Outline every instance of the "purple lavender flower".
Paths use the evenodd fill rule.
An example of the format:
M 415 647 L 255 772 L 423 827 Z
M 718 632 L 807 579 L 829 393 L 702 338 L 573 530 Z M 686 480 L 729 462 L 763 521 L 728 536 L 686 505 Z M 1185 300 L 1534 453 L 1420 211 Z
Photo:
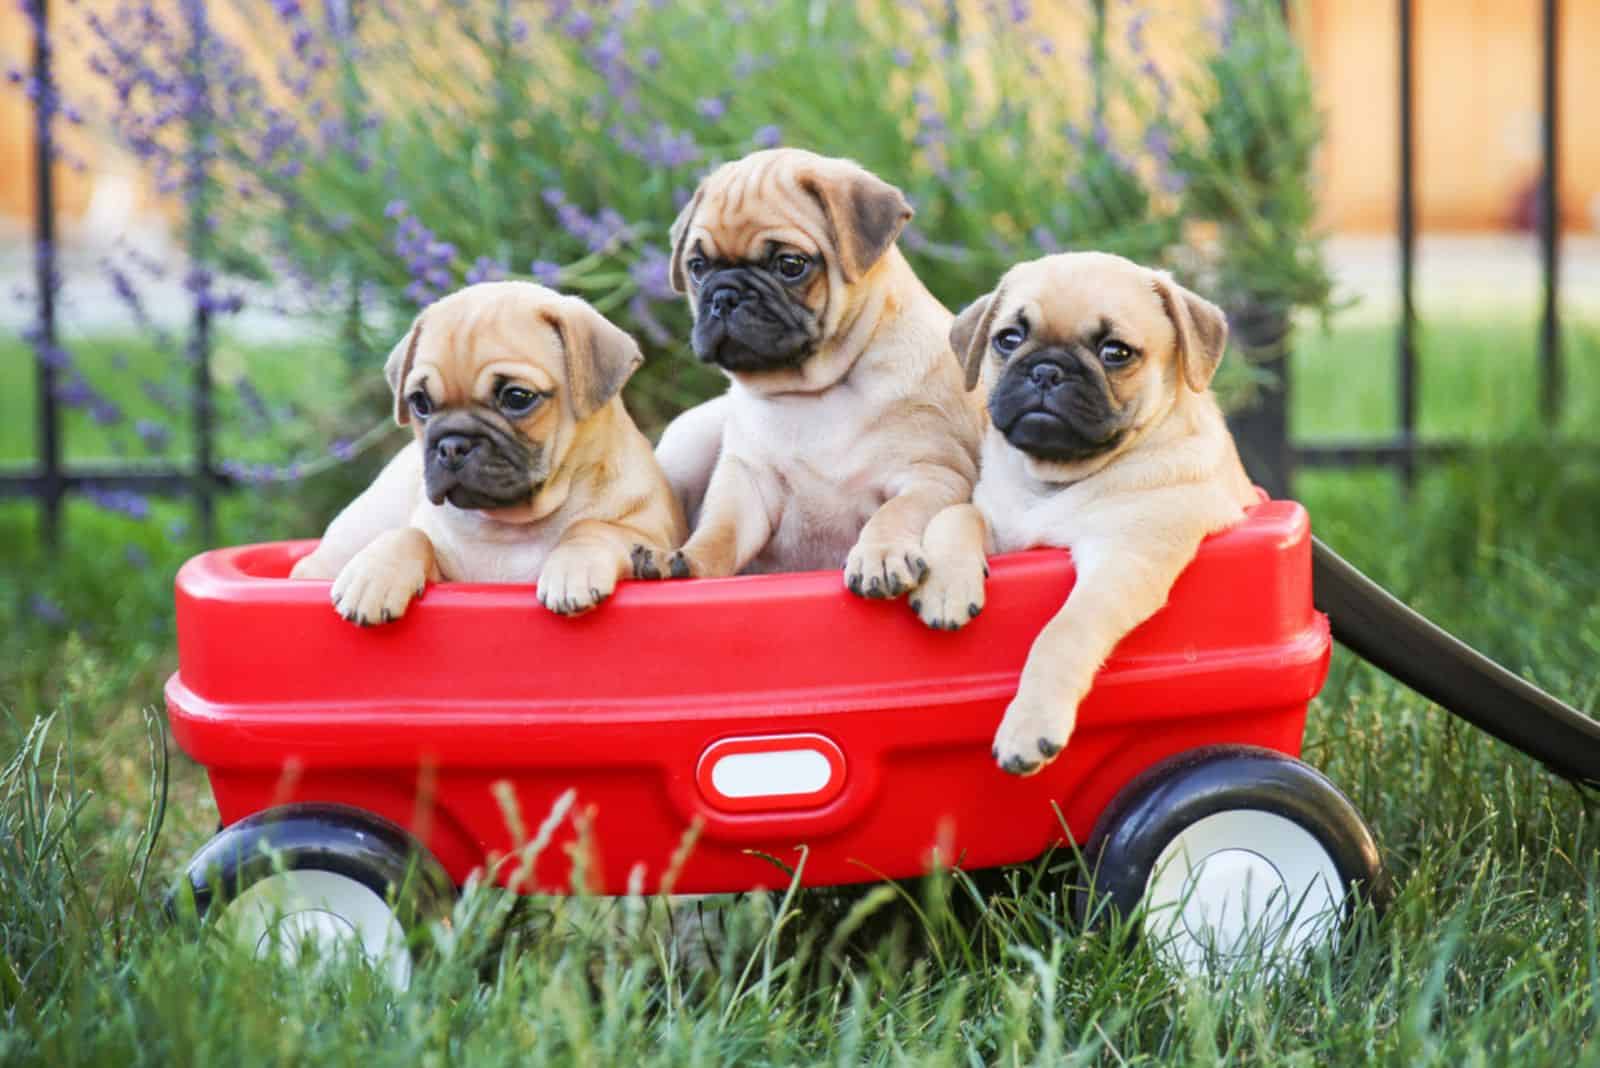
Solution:
M 1151 14 L 1148 10 L 1141 10 L 1130 19 L 1127 26 L 1125 39 L 1130 52 L 1137 56 L 1145 54 L 1147 50 L 1144 34 Z
M 672 334 L 660 322 L 651 309 L 650 302 L 642 290 L 635 294 L 629 303 L 630 316 L 636 325 L 641 328 L 650 341 L 659 346 L 665 346 L 671 344 L 673 340 Z
M 647 244 L 640 251 L 639 257 L 630 267 L 630 277 L 647 299 L 653 301 L 675 301 L 677 296 L 670 283 L 670 259 L 658 246 Z
M 576 11 L 562 25 L 563 31 L 574 40 L 581 42 L 586 41 L 593 31 L 595 23 L 592 15 L 585 11 Z
M 132 491 L 105 489 L 91 485 L 85 488 L 85 495 L 97 506 L 107 511 L 123 514 L 138 520 L 149 518 L 149 503 L 147 498 Z
M 727 105 L 721 97 L 706 97 L 697 101 L 696 110 L 701 117 L 711 122 L 717 122 L 726 115 Z
M 29 601 L 29 612 L 38 620 L 47 626 L 54 627 L 63 626 L 66 622 L 66 613 L 59 604 L 42 594 L 34 594 Z
M 127 564 L 137 570 L 142 570 L 148 567 L 151 561 L 147 553 L 137 545 L 130 544 L 125 547 L 124 556 Z
M 503 280 L 507 273 L 503 264 L 493 258 L 481 255 L 469 268 L 464 276 L 464 281 L 470 285 L 483 282 Z
M 560 284 L 562 269 L 560 265 L 547 260 L 535 259 L 530 265 L 530 273 L 537 282 L 551 288 L 556 288 Z
M 1028 21 L 1031 16 L 1031 6 L 1028 0 L 1010 0 L 1009 11 L 1010 20 L 1016 26 Z
M 149 420 L 138 420 L 135 424 L 135 432 L 141 441 L 149 450 L 158 452 L 164 451 L 170 442 L 171 436 L 168 428 Z
M 891 60 L 897 67 L 904 68 L 909 67 L 912 61 L 912 57 L 911 53 L 902 47 L 895 47 L 891 54 Z
M 777 148 L 782 142 L 782 135 L 781 130 L 777 125 L 769 124 L 756 129 L 752 139 L 757 148 L 766 149 Z
M 661 53 L 658 48 L 648 47 L 641 51 L 641 61 L 646 69 L 653 71 L 659 67 L 662 57 Z
M 407 212 L 401 212 L 393 239 L 393 247 L 405 263 L 411 280 L 404 293 L 417 305 L 429 303 L 451 285 L 453 280 L 452 267 L 456 254 L 455 245 L 440 240 L 419 219 Z

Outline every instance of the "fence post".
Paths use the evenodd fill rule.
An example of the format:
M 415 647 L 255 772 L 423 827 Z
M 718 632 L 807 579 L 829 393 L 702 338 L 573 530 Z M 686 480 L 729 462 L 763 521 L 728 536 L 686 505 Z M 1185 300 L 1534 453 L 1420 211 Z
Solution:
M 211 133 L 209 88 L 206 73 L 206 45 L 208 34 L 205 0 L 185 0 L 185 15 L 191 38 L 189 56 L 192 99 L 188 125 L 189 148 L 185 181 L 185 196 L 188 206 L 189 283 L 194 302 L 188 353 L 192 368 L 192 415 L 195 438 L 195 464 L 192 476 L 192 490 L 197 508 L 202 542 L 209 547 L 214 540 L 215 526 L 214 510 L 213 415 L 210 368 L 212 288 L 207 266 L 209 257 L 208 176 L 207 165 Z
M 1559 0 L 1543 0 L 1542 134 L 1543 166 L 1540 228 L 1544 291 L 1540 346 L 1541 366 L 1541 413 L 1548 424 L 1555 424 L 1560 418 L 1563 366 L 1560 344 L 1559 282 L 1560 202 L 1558 153 L 1559 145 Z
M 1262 371 L 1261 380 L 1248 404 L 1229 413 L 1228 420 L 1244 463 L 1253 481 L 1275 498 L 1286 498 L 1292 493 L 1294 468 L 1289 436 L 1288 402 L 1291 382 L 1288 349 L 1291 324 L 1287 310 L 1267 305 L 1245 305 L 1227 309 L 1232 342 L 1252 366 Z
M 35 134 L 35 251 L 37 279 L 35 357 L 37 379 L 38 497 L 41 507 L 41 535 L 48 549 L 54 551 L 59 547 L 61 507 L 65 486 L 61 465 L 57 394 L 57 362 L 59 354 L 55 309 L 55 291 L 57 283 L 53 173 L 53 121 L 56 109 L 56 86 L 54 81 L 47 0 L 33 0 L 33 70 Z
M 1415 480 L 1415 447 L 1417 396 L 1417 371 L 1414 338 L 1415 314 L 1414 297 L 1415 219 L 1414 167 L 1413 0 L 1399 0 L 1399 199 L 1398 204 L 1401 314 L 1398 341 L 1398 398 L 1401 448 L 1397 460 L 1403 483 L 1409 488 Z

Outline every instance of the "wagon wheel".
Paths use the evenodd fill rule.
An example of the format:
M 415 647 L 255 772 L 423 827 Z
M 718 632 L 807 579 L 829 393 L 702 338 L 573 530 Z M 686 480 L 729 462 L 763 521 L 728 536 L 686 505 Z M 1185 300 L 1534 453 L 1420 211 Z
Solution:
M 1092 895 L 1079 900 L 1080 913 L 1090 920 L 1114 913 L 1134 919 L 1136 928 L 1169 967 L 1191 975 L 1229 971 L 1239 964 L 1280 964 L 1300 959 L 1316 945 L 1337 943 L 1361 897 L 1381 906 L 1388 898 L 1388 885 L 1372 834 L 1346 796 L 1316 769 L 1274 751 L 1243 746 L 1215 746 L 1184 753 L 1148 770 L 1124 788 L 1099 819 L 1085 851 L 1092 866 Z
M 455 895 L 453 884 L 437 860 L 401 827 L 369 812 L 345 805 L 307 803 L 280 806 L 257 813 L 220 831 L 192 859 L 181 882 L 168 897 L 168 914 L 178 916 L 192 895 L 195 914 L 215 923 L 226 936 L 263 957 L 275 952 L 296 962 L 309 953 L 321 959 L 356 950 L 398 989 L 409 984 L 413 961 L 429 922 L 448 915 Z

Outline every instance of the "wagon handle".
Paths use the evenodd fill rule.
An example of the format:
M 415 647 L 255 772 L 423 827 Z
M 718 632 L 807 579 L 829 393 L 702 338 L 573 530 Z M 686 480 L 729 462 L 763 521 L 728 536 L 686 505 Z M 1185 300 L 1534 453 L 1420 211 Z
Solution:
M 1552 772 L 1588 785 L 1600 784 L 1600 723 L 1504 668 L 1417 613 L 1352 566 L 1319 539 L 1313 538 L 1313 586 L 1315 607 L 1329 616 L 1333 637 L 1356 654 L 1446 710 L 1542 762 Z

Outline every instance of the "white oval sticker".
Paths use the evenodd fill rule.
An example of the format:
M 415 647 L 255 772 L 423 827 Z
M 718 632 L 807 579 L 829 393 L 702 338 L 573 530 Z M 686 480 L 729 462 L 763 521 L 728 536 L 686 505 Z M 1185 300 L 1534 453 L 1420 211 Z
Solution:
M 735 753 L 717 759 L 711 770 L 711 782 L 717 792 L 730 798 L 769 797 L 813 794 L 828 786 L 831 774 L 830 762 L 822 753 L 812 749 L 788 749 L 762 752 Z

